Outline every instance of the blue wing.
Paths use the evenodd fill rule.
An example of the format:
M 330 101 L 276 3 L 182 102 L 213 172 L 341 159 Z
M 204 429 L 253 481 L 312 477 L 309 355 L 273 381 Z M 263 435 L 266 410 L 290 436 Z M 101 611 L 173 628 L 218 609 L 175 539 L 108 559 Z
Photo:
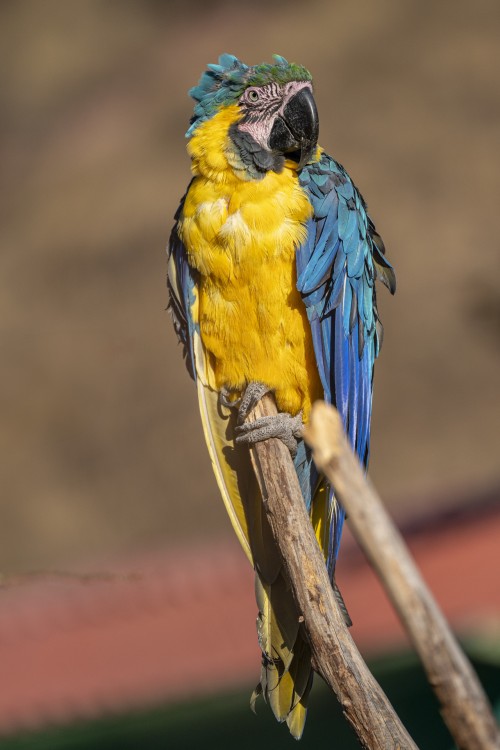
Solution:
M 315 354 L 326 400 L 336 406 L 342 418 L 347 435 L 361 461 L 366 466 L 369 460 L 373 369 L 382 341 L 382 327 L 378 318 L 374 282 L 377 277 L 394 293 L 395 277 L 392 267 L 384 257 L 385 247 L 366 211 L 364 200 L 343 168 L 329 156 L 322 154 L 321 160 L 301 170 L 299 179 L 313 206 L 313 216 L 309 221 L 307 239 L 297 252 L 297 285 L 306 306 L 311 328 Z M 327 564 L 331 577 L 334 571 L 345 513 L 330 489 L 328 520 L 329 529 Z

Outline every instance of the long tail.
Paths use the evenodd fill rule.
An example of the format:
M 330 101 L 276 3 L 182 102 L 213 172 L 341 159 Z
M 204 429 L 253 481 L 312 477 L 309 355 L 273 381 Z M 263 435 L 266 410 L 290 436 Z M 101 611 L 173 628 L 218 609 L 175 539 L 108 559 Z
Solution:
M 257 622 L 258 641 L 262 652 L 262 663 L 260 681 L 251 698 L 251 704 L 254 708 L 257 697 L 261 694 L 270 706 L 277 720 L 286 722 L 292 735 L 297 739 L 301 737 L 306 717 L 308 696 L 311 688 L 313 675 L 310 651 L 291 590 L 283 569 L 280 556 L 259 496 L 255 504 L 249 531 L 250 540 L 256 572 L 255 583 L 256 599 L 259 611 Z
M 262 653 L 261 680 L 252 697 L 252 706 L 259 694 L 263 695 L 279 721 L 286 721 L 293 736 L 299 738 L 302 733 L 306 715 L 307 701 L 312 681 L 310 653 L 299 619 L 299 614 L 283 572 L 281 559 L 265 514 L 260 493 L 251 464 L 248 449 L 233 445 L 235 416 L 221 409 L 216 391 L 211 382 L 208 366 L 197 380 L 201 414 L 208 448 L 221 493 L 235 531 L 256 572 L 256 594 L 259 611 L 257 622 L 258 639 Z
M 273 585 L 263 584 L 260 576 L 256 574 L 256 590 L 259 613 L 257 624 L 259 643 L 262 650 L 262 663 L 260 681 L 251 697 L 251 704 L 253 708 L 257 697 L 261 694 L 270 706 L 277 720 L 281 722 L 286 721 L 291 734 L 299 740 L 303 731 L 307 710 L 307 702 L 313 679 L 310 650 L 301 628 L 293 600 L 281 573 Z

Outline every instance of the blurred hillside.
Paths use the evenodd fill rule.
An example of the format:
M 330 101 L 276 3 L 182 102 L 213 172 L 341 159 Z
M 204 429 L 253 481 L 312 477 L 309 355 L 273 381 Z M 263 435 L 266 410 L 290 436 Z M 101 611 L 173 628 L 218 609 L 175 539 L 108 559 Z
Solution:
M 398 275 L 397 297 L 379 293 L 386 337 L 377 370 L 371 473 L 379 489 L 397 512 L 420 512 L 437 492 L 447 502 L 499 481 L 500 365 L 500 242 L 496 225 L 500 190 L 498 135 L 500 127 L 500 6 L 496 0 L 443 0 L 439 3 L 394 0 L 291 3 L 162 2 L 131 0 L 5 0 L 0 6 L 1 203 L 0 370 L 1 529 L 0 570 L 64 567 L 91 557 L 103 559 L 127 551 L 230 531 L 204 448 L 193 386 L 185 372 L 165 307 L 165 248 L 174 213 L 190 176 L 184 136 L 191 109 L 186 90 L 198 80 L 205 64 L 227 50 L 252 63 L 269 60 L 274 51 L 306 65 L 314 75 L 323 146 L 344 164 L 366 197 Z

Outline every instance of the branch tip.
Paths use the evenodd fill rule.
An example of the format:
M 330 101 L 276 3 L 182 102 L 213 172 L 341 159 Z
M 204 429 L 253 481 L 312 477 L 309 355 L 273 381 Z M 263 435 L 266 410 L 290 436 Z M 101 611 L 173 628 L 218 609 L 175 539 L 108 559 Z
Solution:
M 310 416 L 309 423 L 304 427 L 303 436 L 308 445 L 312 448 L 316 466 L 321 470 L 333 460 L 339 457 L 342 449 L 343 433 L 343 428 L 340 416 L 337 410 L 330 405 L 323 401 L 316 401 L 313 405 Z

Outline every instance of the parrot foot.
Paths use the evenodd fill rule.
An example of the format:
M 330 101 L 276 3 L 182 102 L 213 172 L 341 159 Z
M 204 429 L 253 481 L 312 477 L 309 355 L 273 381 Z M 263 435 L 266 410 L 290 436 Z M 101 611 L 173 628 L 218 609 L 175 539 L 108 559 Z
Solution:
M 228 409 L 240 408 L 241 398 L 231 398 L 231 394 L 236 393 L 228 388 L 224 386 L 220 389 L 218 397 L 219 405 L 224 407 Z
M 270 392 L 273 390 L 260 381 L 251 381 L 247 386 L 239 402 L 238 415 L 238 424 L 242 425 L 250 412 L 265 394 Z
M 245 444 L 250 446 L 258 442 L 266 440 L 270 438 L 277 438 L 281 440 L 290 451 L 292 458 L 294 458 L 297 452 L 297 441 L 302 435 L 303 424 L 301 411 L 293 418 L 289 413 L 283 412 L 277 415 L 258 418 L 253 422 L 240 425 L 235 428 L 236 436 L 235 441 L 237 445 Z

